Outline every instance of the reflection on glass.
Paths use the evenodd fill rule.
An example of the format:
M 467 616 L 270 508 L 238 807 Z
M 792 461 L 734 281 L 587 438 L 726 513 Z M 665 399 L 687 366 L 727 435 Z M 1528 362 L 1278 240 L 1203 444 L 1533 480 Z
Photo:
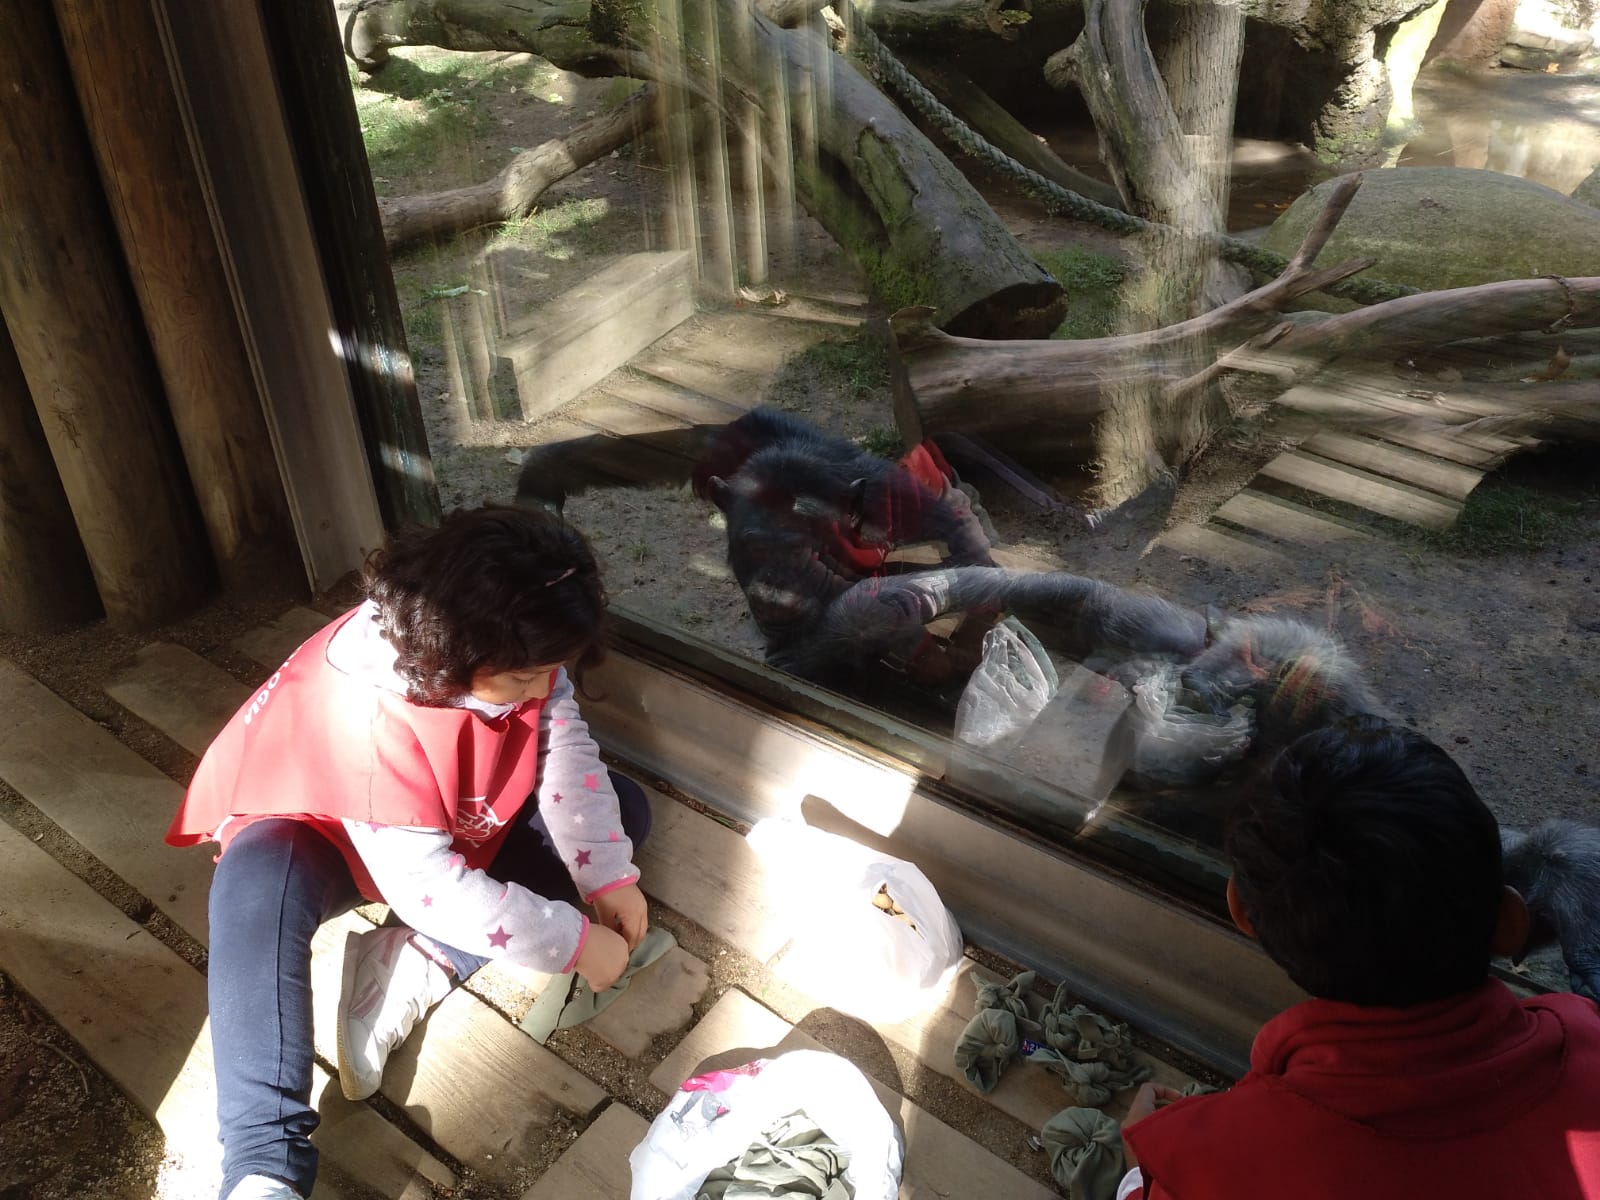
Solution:
M 640 9 L 600 7 L 559 30 L 508 4 L 493 23 L 397 33 L 360 11 L 346 22 L 352 73 L 445 503 L 512 499 L 561 507 L 603 551 L 617 609 L 682 641 L 783 672 L 949 740 L 943 774 L 976 804 L 1041 836 L 1131 853 L 1153 878 L 1215 895 L 1218 838 L 1230 802 L 1295 734 L 1350 712 L 1376 711 L 1413 725 L 1453 751 L 1508 825 L 1585 814 L 1593 793 L 1600 617 L 1587 539 L 1600 525 L 1594 473 L 1560 447 L 1594 443 L 1600 317 L 1599 90 L 1581 30 L 1532 61 L 1509 40 L 1473 50 L 1432 10 L 1392 27 L 1410 4 L 1276 16 L 1226 5 L 914 6 L 663 0 Z

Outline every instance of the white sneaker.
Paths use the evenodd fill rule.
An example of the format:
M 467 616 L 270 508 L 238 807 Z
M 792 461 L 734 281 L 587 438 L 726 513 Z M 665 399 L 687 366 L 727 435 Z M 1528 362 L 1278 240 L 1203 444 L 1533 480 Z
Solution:
M 412 930 L 402 927 L 388 927 L 347 934 L 337 1024 L 337 1048 L 341 1087 L 346 1099 L 361 1100 L 377 1091 L 388 1055 L 404 1041 L 419 1020 L 451 990 L 452 980 L 448 972 L 411 942 Z
M 227 1200 L 302 1200 L 302 1196 L 287 1184 L 275 1178 L 254 1174 L 242 1179 L 228 1195 Z

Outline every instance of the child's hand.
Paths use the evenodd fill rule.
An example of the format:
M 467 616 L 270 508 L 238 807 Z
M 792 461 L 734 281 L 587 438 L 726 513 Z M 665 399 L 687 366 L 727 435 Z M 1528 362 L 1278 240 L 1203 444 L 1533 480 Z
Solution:
M 590 989 L 596 993 L 604 992 L 616 982 L 628 965 L 629 953 L 626 943 L 620 934 L 598 923 L 591 923 L 585 942 L 573 969 L 583 976 Z
M 1181 1091 L 1150 1082 L 1141 1085 L 1122 1123 L 1124 1133 L 1132 1125 L 1153 1113 L 1159 1105 L 1185 1098 Z M 1132 1169 L 1138 1165 L 1136 1156 L 1124 1137 L 1123 1141 L 1125 1169 Z
M 635 883 L 604 893 L 593 901 L 599 924 L 620 934 L 625 940 L 630 953 L 640 944 L 648 929 L 648 912 L 645 897 Z

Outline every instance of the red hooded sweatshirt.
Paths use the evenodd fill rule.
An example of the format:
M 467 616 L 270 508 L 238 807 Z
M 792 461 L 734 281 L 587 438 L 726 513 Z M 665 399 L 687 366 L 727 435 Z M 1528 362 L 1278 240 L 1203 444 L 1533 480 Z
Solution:
M 1293 1007 L 1264 1026 L 1253 1045 L 1251 1072 L 1225 1093 L 1176 1102 L 1131 1127 L 1126 1134 L 1144 1172 L 1146 1200 L 1525 1200 L 1600 1200 L 1600 1012 L 1591 1000 L 1555 994 L 1521 1002 L 1497 980 L 1464 995 L 1400 1010 L 1314 1000 Z

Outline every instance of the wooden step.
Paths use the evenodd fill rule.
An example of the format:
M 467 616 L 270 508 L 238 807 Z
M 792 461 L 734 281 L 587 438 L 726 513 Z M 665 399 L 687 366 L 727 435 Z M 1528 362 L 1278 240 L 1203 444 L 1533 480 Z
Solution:
M 1298 451 L 1292 451 L 1277 457 L 1262 468 L 1261 476 L 1372 511 L 1399 521 L 1432 529 L 1447 529 L 1454 523 L 1462 507 L 1461 503 L 1400 484 L 1373 474 Z
M 167 643 L 156 643 L 141 648 L 130 662 L 114 671 L 103 688 L 111 698 L 197 756 L 202 755 L 218 731 L 252 693 L 252 689 L 187 648 Z
M 1374 438 L 1323 431 L 1300 445 L 1303 451 L 1379 475 L 1459 501 L 1464 501 L 1482 479 L 1485 472 L 1431 455 L 1394 447 Z
M 1234 495 L 1214 513 L 1214 517 L 1277 540 L 1301 546 L 1315 546 L 1371 540 L 1372 534 L 1356 525 L 1282 498 L 1248 488 Z
M 517 329 L 500 340 L 496 351 L 515 377 L 522 418 L 530 422 L 561 407 L 693 315 L 693 258 L 687 250 L 628 254 L 573 289 L 565 290 L 560 299 L 519 320 Z
M 770 960 L 790 939 L 789 927 L 778 903 L 776 888 L 761 861 L 740 834 L 646 786 L 653 814 L 650 837 L 635 857 L 643 888 L 648 894 L 759 961 Z
M 630 1152 L 646 1135 L 650 1123 L 619 1102 L 613 1102 L 520 1200 L 628 1200 L 631 1187 Z
M 633 370 L 722 401 L 741 410 L 756 406 L 771 378 L 789 356 L 827 339 L 817 326 L 797 322 L 787 324 L 738 313 L 703 314 L 693 327 L 630 362 Z
M 631 979 L 628 988 L 607 1007 L 585 1024 L 587 1028 L 626 1057 L 637 1059 L 648 1053 L 656 1038 L 678 1032 L 693 1020 L 695 1006 L 703 997 L 710 983 L 710 970 L 704 962 L 679 946 L 673 946 L 660 958 Z
M 1033 1179 L 868 1074 L 868 1081 L 905 1136 L 905 1151 L 900 1193 L 902 1200 L 927 1196 L 972 1197 L 1004 1197 L 1008 1200 L 1045 1200 L 1056 1196 L 1055 1190 Z M 730 989 L 651 1075 L 651 1083 L 670 1095 L 689 1076 L 711 1065 L 728 1067 L 798 1049 L 823 1050 L 827 1048 L 737 989 Z M 1059 1108 L 1068 1107 L 1058 1086 Z
M 0 965 L 80 1044 L 88 1058 L 161 1127 L 172 1150 L 190 1162 L 221 1164 L 217 1139 L 215 1087 L 204 976 L 27 839 L 0 822 L 0 858 L 7 864 L 0 876 Z M 319 1068 L 314 1071 L 313 1090 L 323 1122 L 313 1138 L 329 1164 L 349 1177 L 388 1196 L 420 1200 L 433 1194 L 430 1181 L 448 1188 L 455 1184 L 453 1173 L 369 1107 L 344 1100 L 335 1081 Z M 330 1171 L 312 1195 L 330 1200 L 340 1195 Z
M 295 649 L 334 619 L 311 608 L 297 606 L 288 610 L 277 618 L 242 635 L 231 644 L 231 648 L 265 667 L 270 671 L 281 665 Z
M 1447 431 L 1437 426 L 1451 412 L 1438 403 L 1404 394 L 1403 389 L 1364 385 L 1301 384 L 1281 394 L 1276 402 L 1290 409 L 1349 422 L 1374 421 L 1373 436 L 1434 454 L 1468 466 L 1490 468 L 1521 447 L 1518 442 L 1491 434 Z M 1409 428 L 1395 418 L 1409 418 L 1424 428 Z
M 658 378 L 628 370 L 615 372 L 598 385 L 596 391 L 692 426 L 720 426 L 737 419 L 754 403 L 753 397 L 748 403 L 736 404 L 677 386 Z
M 181 786 L 9 661 L 0 660 L 0 778 L 189 934 L 206 943 L 207 905 L 214 847 L 172 848 L 161 841 L 182 795 Z
M 740 305 L 741 311 L 764 319 L 806 322 L 841 331 L 860 327 L 865 321 L 867 309 L 856 306 L 838 306 L 805 296 L 787 293 L 783 303 L 775 305 L 747 302 Z
M 1283 568 L 1289 566 L 1289 559 L 1271 545 L 1258 539 L 1220 527 L 1181 522 L 1161 534 L 1152 547 L 1183 555 L 1193 556 L 1213 565 L 1231 569 Z

